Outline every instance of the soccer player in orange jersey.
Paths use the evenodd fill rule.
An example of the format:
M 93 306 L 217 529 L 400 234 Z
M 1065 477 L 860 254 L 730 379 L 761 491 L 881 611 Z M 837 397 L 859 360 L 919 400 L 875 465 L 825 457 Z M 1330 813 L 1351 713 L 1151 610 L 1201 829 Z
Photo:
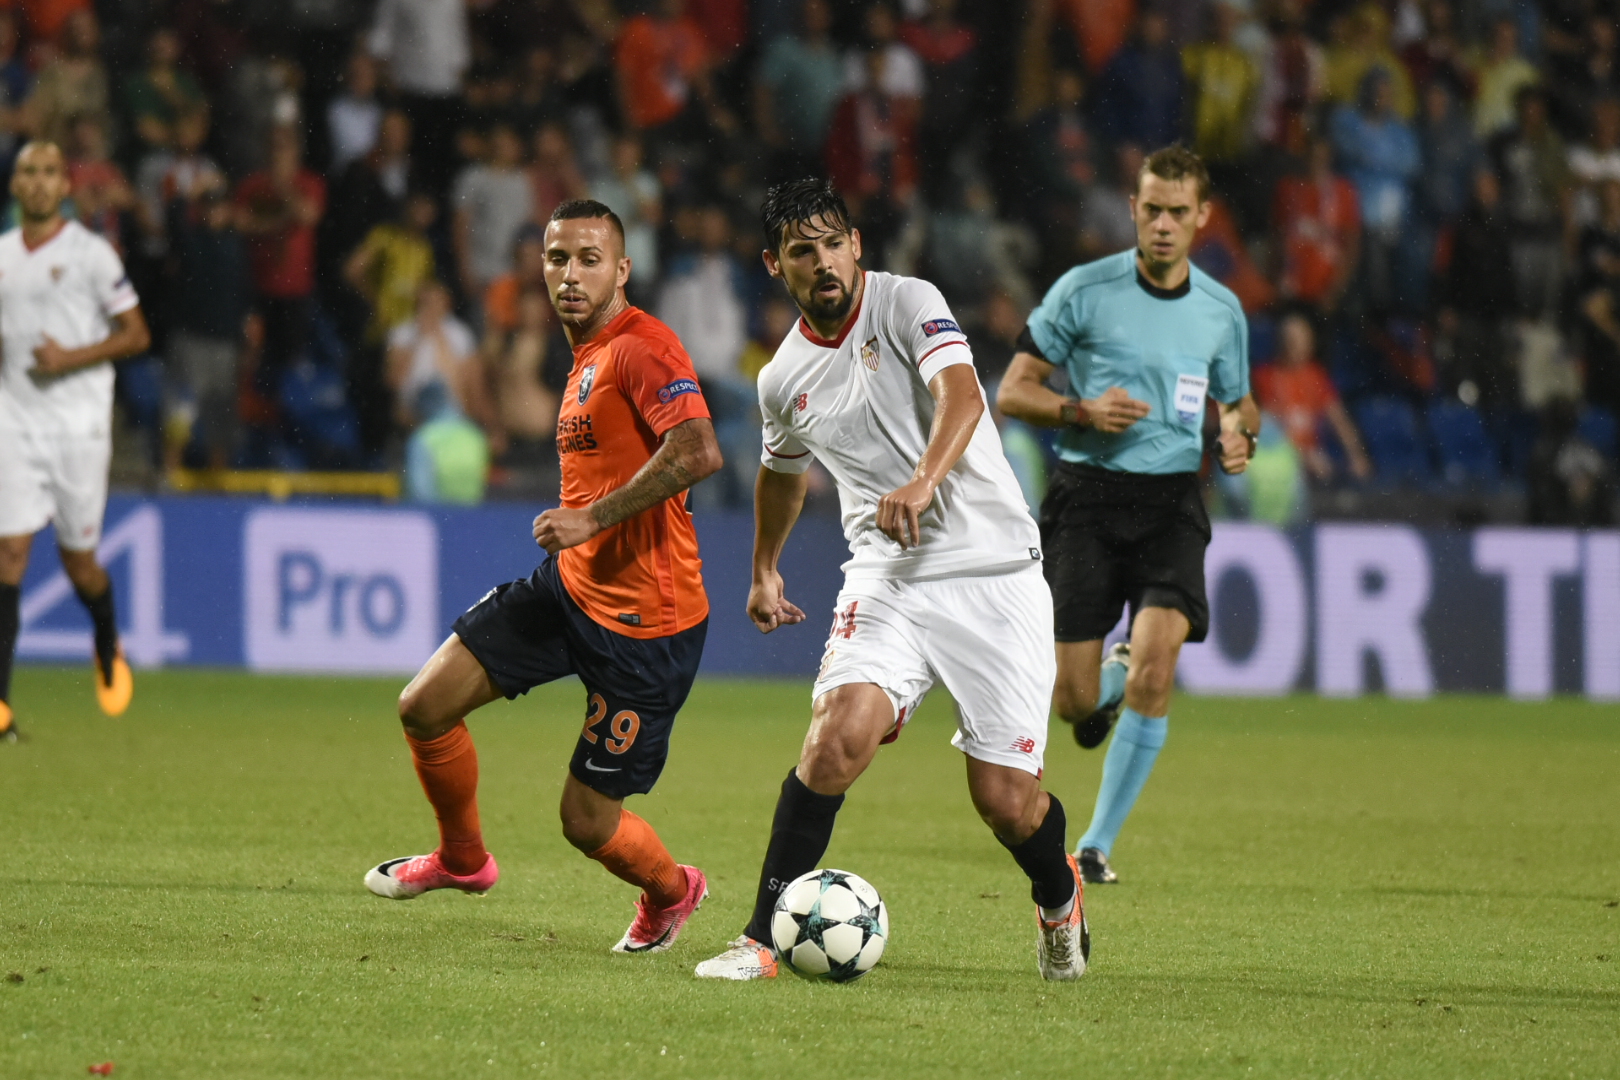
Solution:
M 497 862 L 484 848 L 476 805 L 477 761 L 463 717 L 480 706 L 572 673 L 586 685 L 587 712 L 562 793 L 560 813 L 565 837 L 589 857 L 642 890 L 635 919 L 614 952 L 652 952 L 667 949 L 708 892 L 702 871 L 674 862 L 650 824 L 622 806 L 626 796 L 650 792 L 662 769 L 675 716 L 687 697 L 701 657 L 709 614 L 695 532 L 681 493 L 722 466 L 709 414 L 689 358 L 672 330 L 627 302 L 624 291 L 631 270 L 620 219 L 603 203 L 577 199 L 557 207 L 545 233 L 547 285 L 576 354 L 557 427 L 562 473 L 561 507 L 536 517 L 532 535 L 551 556 L 527 578 L 498 586 L 454 622 L 452 634 L 403 691 L 398 708 L 419 778 L 438 819 L 441 845 L 429 855 L 388 860 L 369 871 L 364 882 L 377 895 L 404 900 L 441 887 L 483 894 L 498 878 Z

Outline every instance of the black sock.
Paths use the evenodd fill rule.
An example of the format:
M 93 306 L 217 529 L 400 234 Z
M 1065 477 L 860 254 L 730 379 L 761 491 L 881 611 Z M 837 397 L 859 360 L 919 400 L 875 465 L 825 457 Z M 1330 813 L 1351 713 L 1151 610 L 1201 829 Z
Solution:
M 81 592 L 76 594 L 89 613 L 94 625 L 94 647 L 104 682 L 111 686 L 112 670 L 118 644 L 118 635 L 113 590 L 110 583 L 101 596 L 92 598 Z
M 1066 841 L 1066 816 L 1063 808 L 1056 796 L 1049 795 L 1050 805 L 1043 822 L 1029 838 L 1017 845 L 1003 843 L 1032 882 L 1032 899 L 1044 908 L 1062 908 L 1075 895 L 1075 878 L 1067 862 Z
M 783 784 L 772 824 L 770 840 L 761 873 L 754 912 L 745 932 L 752 939 L 769 944 L 771 940 L 770 926 L 775 903 L 782 890 L 797 877 L 814 870 L 829 844 L 837 814 L 845 798 L 843 794 L 832 796 L 815 793 L 798 778 L 791 770 Z
M 0 701 L 9 702 L 10 684 L 16 643 L 20 625 L 20 586 L 0 584 Z

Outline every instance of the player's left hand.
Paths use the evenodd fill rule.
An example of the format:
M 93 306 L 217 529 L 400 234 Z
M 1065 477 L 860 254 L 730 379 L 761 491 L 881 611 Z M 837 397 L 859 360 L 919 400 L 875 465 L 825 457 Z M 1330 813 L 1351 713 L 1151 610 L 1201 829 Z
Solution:
M 1249 439 L 1236 430 L 1223 430 L 1218 441 L 1220 457 L 1219 462 L 1223 471 L 1231 475 L 1240 474 L 1246 470 L 1249 459 Z
M 41 344 L 34 349 L 35 364 L 33 369 L 36 374 L 43 376 L 54 376 L 66 373 L 73 368 L 71 353 L 48 335 L 44 335 Z
M 590 539 L 602 531 L 602 527 L 594 518 L 588 509 L 575 509 L 559 508 L 544 512 L 535 519 L 533 525 L 533 535 L 538 545 L 551 554 L 576 546 Z
M 921 543 L 920 515 L 933 499 L 933 488 L 923 479 L 914 479 L 905 485 L 885 495 L 880 499 L 876 514 L 876 524 L 884 534 L 901 545 L 902 550 Z

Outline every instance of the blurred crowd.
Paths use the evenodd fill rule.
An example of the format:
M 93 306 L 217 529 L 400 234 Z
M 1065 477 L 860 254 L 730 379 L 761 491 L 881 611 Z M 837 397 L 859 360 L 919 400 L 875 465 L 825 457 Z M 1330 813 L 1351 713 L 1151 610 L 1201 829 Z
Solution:
M 121 366 L 120 410 L 164 465 L 338 469 L 403 467 L 421 497 L 475 499 L 485 483 L 528 495 L 555 483 L 554 422 L 571 355 L 544 294 L 542 225 L 560 201 L 587 196 L 610 204 L 626 222 L 632 298 L 679 332 L 703 381 L 731 467 L 696 493 L 700 503 L 746 504 L 758 450 L 752 383 L 797 314 L 761 267 L 756 210 L 769 183 L 821 173 L 843 190 L 865 238 L 866 267 L 924 275 L 942 288 L 971 337 L 985 383 L 998 380 L 1029 310 L 1067 267 L 1134 244 L 1128 199 L 1143 152 L 1181 140 L 1210 162 L 1217 202 L 1193 260 L 1236 292 L 1251 318 L 1256 393 L 1273 422 L 1251 482 L 1228 487 L 1227 502 L 1263 518 L 1297 520 L 1315 495 L 1336 490 L 1521 491 L 1531 521 L 1602 524 L 1612 515 L 1620 378 L 1620 36 L 1609 0 L 915 0 L 0 0 L 0 158 L 29 136 L 55 139 L 71 157 L 74 214 L 120 247 L 157 335 L 152 357 Z M 1045 434 L 1007 426 L 1004 440 L 1031 497 L 1040 494 Z

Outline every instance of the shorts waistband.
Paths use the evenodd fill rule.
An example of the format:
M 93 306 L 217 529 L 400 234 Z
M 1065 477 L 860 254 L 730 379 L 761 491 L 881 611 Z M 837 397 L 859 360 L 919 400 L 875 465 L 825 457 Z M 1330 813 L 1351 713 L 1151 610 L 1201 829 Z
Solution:
M 1060 460 L 1055 468 L 1058 473 L 1065 474 L 1074 479 L 1101 483 L 1134 486 L 1178 487 L 1196 481 L 1198 474 L 1194 472 L 1156 473 L 1141 473 L 1107 469 L 1089 464 Z

